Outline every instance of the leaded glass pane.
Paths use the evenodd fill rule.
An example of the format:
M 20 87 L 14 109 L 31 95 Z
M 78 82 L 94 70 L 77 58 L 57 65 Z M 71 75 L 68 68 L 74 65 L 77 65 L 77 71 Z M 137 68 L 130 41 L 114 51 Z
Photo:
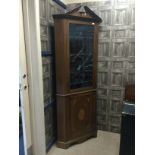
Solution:
M 73 89 L 84 87 L 92 86 L 93 80 L 93 44 L 94 30 L 94 26 L 89 25 L 75 24 L 70 24 L 69 30 L 70 52 L 70 88 Z

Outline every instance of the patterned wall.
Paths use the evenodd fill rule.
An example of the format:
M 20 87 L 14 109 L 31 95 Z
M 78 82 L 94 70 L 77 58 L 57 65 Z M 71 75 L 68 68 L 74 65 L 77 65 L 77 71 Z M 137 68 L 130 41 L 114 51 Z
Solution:
M 98 129 L 110 131 L 115 132 L 120 132 L 121 113 L 122 103 L 124 95 L 124 86 L 128 83 L 135 83 L 135 6 L 133 0 L 105 0 L 101 2 L 93 2 L 81 3 L 87 6 L 91 9 L 98 15 L 102 18 L 102 22 L 99 29 L 98 60 L 98 88 L 97 95 L 98 93 L 97 106 L 97 115 Z M 69 4 L 68 7 L 69 10 L 80 5 L 78 4 Z
M 52 28 L 53 24 L 54 25 L 53 17 L 52 16 L 53 14 L 64 13 L 65 10 L 61 7 L 51 0 L 40 0 L 40 23 L 41 43 L 42 56 L 43 74 L 43 83 L 44 93 L 45 121 L 45 129 L 46 139 L 46 143 L 47 151 L 54 141 L 56 137 L 56 114 L 55 95 L 55 80 L 54 61 L 54 40 L 52 40 L 52 35 L 51 33 L 53 29 Z
M 51 50 L 51 38 L 49 28 L 49 26 L 54 25 L 54 23 L 52 15 L 55 14 L 64 13 L 65 11 L 65 10 L 54 2 L 55 1 L 49 0 L 40 0 L 40 24 L 41 40 L 41 45 L 42 51 L 47 51 Z

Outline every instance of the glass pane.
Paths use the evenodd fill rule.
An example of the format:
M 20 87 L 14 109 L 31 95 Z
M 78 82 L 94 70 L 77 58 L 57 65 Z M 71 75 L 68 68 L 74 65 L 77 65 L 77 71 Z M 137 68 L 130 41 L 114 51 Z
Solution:
M 89 25 L 71 24 L 70 25 L 69 31 L 70 45 L 70 88 L 73 89 L 90 86 L 92 86 L 93 80 L 93 40 L 94 30 L 94 26 Z

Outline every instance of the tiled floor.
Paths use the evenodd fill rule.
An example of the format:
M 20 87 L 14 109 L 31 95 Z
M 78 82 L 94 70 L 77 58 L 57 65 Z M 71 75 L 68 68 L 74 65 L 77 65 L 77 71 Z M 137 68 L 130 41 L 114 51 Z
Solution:
M 63 149 L 58 148 L 54 145 L 51 149 L 47 155 L 119 155 L 120 136 L 119 134 L 108 132 L 104 132 L 99 130 L 97 138 L 92 138 L 80 144 L 77 144 L 72 146 L 65 150 Z

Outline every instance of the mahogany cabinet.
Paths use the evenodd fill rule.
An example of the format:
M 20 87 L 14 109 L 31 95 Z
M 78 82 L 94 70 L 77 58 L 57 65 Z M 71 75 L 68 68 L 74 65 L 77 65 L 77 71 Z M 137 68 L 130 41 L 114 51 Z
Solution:
M 101 18 L 99 17 L 92 11 L 86 6 L 82 7 L 81 6 L 65 14 L 53 15 L 54 19 L 55 34 L 56 66 L 56 70 L 57 108 L 57 139 L 57 146 L 64 149 L 68 148 L 71 144 L 75 143 L 79 143 L 91 137 L 97 137 L 96 118 L 96 86 L 97 72 L 96 74 L 97 66 L 97 57 L 98 35 L 98 25 L 101 21 Z

